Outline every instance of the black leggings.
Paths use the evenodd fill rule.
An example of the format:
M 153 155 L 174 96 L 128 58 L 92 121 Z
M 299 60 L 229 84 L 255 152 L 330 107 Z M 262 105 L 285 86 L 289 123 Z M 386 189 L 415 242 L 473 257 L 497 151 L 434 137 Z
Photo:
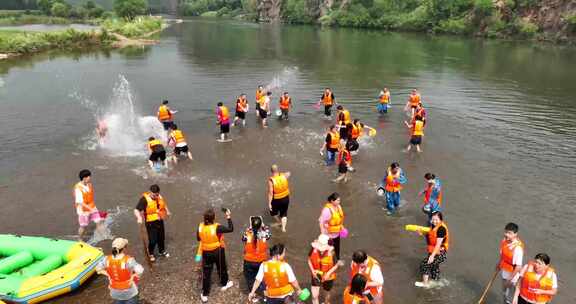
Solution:
M 153 255 L 157 245 L 159 253 L 165 253 L 165 233 L 164 224 L 162 220 L 156 220 L 158 221 L 147 222 L 146 225 L 147 232 L 149 241 L 148 246 L 149 255 Z
M 335 256 L 337 260 L 340 260 L 340 244 L 341 238 L 339 237 L 335 238 L 331 238 L 329 241 L 329 245 L 333 246 L 335 251 Z
M 220 281 L 221 286 L 225 286 L 228 282 L 228 278 L 227 267 L 224 248 L 220 248 L 210 251 L 205 251 L 202 253 L 203 269 L 202 285 L 203 289 L 203 295 L 208 296 L 210 292 L 211 284 L 211 275 L 213 267 L 215 264 L 219 275 Z

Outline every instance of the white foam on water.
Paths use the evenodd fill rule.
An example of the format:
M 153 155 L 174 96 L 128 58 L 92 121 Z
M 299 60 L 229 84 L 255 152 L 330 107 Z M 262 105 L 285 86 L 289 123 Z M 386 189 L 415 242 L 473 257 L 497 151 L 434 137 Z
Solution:
M 124 207 L 118 206 L 115 209 L 107 210 L 108 213 L 103 225 L 102 232 L 95 229 L 93 235 L 87 242 L 87 243 L 91 245 L 95 245 L 100 242 L 104 240 L 110 240 L 115 237 L 112 233 L 111 229 L 122 215 L 129 213 L 131 209 L 127 207 L 123 206 Z
M 274 76 L 270 82 L 265 86 L 265 90 L 268 91 L 276 92 L 277 97 L 285 91 L 288 91 L 288 86 L 294 82 L 297 77 L 298 69 L 297 67 L 285 67 L 282 72 Z

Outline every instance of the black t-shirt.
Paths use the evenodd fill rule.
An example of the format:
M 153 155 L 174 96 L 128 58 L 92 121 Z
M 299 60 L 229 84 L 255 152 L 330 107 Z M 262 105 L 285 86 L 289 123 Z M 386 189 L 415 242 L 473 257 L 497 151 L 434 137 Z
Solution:
M 227 219 L 227 227 L 220 224 L 219 223 L 216 229 L 217 236 L 225 233 L 230 233 L 234 231 L 232 219 Z M 197 230 L 197 240 L 200 241 L 199 233 Z
M 145 212 L 147 205 L 147 200 L 142 196 L 137 205 L 136 208 L 138 211 Z
M 437 238 L 443 238 L 443 240 L 446 236 L 447 232 L 445 227 L 444 226 L 440 226 L 442 227 L 438 228 L 436 235 Z

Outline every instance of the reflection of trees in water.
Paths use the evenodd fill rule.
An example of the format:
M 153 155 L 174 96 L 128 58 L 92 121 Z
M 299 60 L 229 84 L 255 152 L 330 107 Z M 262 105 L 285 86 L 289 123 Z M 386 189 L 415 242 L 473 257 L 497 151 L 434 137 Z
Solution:
M 146 57 L 150 55 L 151 51 L 151 46 L 131 46 L 123 48 L 117 50 L 118 53 L 127 59 L 134 59 Z

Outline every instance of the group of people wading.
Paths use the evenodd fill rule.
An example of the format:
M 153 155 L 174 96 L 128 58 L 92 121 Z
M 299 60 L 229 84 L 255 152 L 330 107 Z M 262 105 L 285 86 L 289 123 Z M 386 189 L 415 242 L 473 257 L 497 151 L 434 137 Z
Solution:
M 250 216 L 249 227 L 242 232 L 243 252 L 243 271 L 248 289 L 248 299 L 254 303 L 262 299 L 269 304 L 294 303 L 303 299 L 308 290 L 301 287 L 291 266 L 285 258 L 287 249 L 284 243 L 269 244 L 272 235 L 269 227 L 265 225 L 262 216 Z M 557 278 L 547 253 L 539 253 L 527 264 L 523 266 L 524 244 L 518 237 L 518 226 L 512 222 L 505 226 L 496 272 L 501 272 L 504 304 L 548 304 L 557 291 Z M 331 303 L 331 291 L 344 263 L 340 256 L 342 239 L 347 237 L 348 231 L 344 224 L 346 217 L 339 193 L 332 193 L 327 198 L 318 219 L 320 235 L 311 243 L 307 263 L 310 274 L 311 298 L 312 304 Z M 426 227 L 420 226 L 416 231 L 426 239 L 426 256 L 420 264 L 421 281 L 414 282 L 416 287 L 431 288 L 440 277 L 440 264 L 446 261 L 450 243 L 450 234 L 442 212 L 442 182 L 432 173 L 426 173 L 424 177 L 426 185 L 419 195 L 423 196 L 422 210 L 426 215 Z M 224 235 L 235 232 L 230 210 L 223 208 L 226 224 L 217 223 L 214 209 L 206 210 L 196 232 L 198 247 L 195 260 L 202 263 L 202 288 L 200 296 L 202 302 L 207 302 L 210 294 L 212 269 L 216 267 L 222 292 L 235 285 L 228 277 Z M 99 263 L 96 271 L 108 277 L 111 298 L 117 303 L 138 303 L 137 282 L 145 269 L 127 254 L 128 239 L 118 238 L 112 242 L 112 253 Z M 338 164 L 339 177 L 334 181 L 347 180 L 347 172 L 352 171 L 351 156 L 358 152 L 358 140 L 366 127 L 357 119 L 352 120 L 350 112 L 341 105 L 337 105 L 336 123 L 329 128 L 321 150 L 327 165 Z M 384 276 L 379 262 L 363 250 L 355 250 L 352 255 L 346 287 L 341 297 L 341 302 L 347 304 L 383 303 Z M 141 197 L 134 211 L 135 220 L 144 228 L 148 244 L 145 252 L 149 262 L 155 262 L 158 257 L 169 258 L 165 243 L 164 221 L 172 215 L 166 201 L 160 193 L 160 186 L 153 184 Z M 290 172 L 281 172 L 277 165 L 272 165 L 268 184 L 267 199 L 269 214 L 278 221 L 273 225 L 286 233 L 290 200 Z M 75 199 L 79 225 L 79 238 L 83 238 L 85 227 L 92 221 L 101 229 L 103 219 L 94 202 L 94 192 L 90 171 L 85 169 L 79 173 L 80 181 L 74 187 Z M 396 214 L 401 206 L 401 191 L 408 178 L 398 163 L 394 162 L 388 167 L 377 193 L 385 198 L 388 216 Z M 181 153 L 192 159 L 184 134 L 174 123 L 174 111 L 168 107 L 168 101 L 164 101 L 158 110 L 158 118 L 168 133 L 168 145 L 174 148 L 174 163 Z M 410 149 L 413 144 L 419 152 L 426 118 L 420 95 L 416 90 L 412 90 L 406 106 L 412 121 L 404 123 L 411 129 Z M 245 94 L 241 94 L 236 100 L 236 114 L 232 123 L 228 107 L 218 102 L 217 117 L 222 141 L 227 140 L 231 125 L 244 125 L 249 106 Z M 271 93 L 259 86 L 256 95 L 256 113 L 264 127 L 268 127 L 267 120 L 270 110 Z M 160 162 L 167 166 L 166 150 L 159 139 L 149 137 L 150 167 Z M 331 117 L 336 98 L 328 87 L 323 93 L 318 104 L 324 104 L 324 116 Z M 284 92 L 279 99 L 279 117 L 286 120 L 293 105 L 288 93 Z M 377 109 L 381 114 L 387 113 L 390 105 L 390 91 L 386 88 L 379 93 Z M 244 302 L 239 298 L 236 303 Z

